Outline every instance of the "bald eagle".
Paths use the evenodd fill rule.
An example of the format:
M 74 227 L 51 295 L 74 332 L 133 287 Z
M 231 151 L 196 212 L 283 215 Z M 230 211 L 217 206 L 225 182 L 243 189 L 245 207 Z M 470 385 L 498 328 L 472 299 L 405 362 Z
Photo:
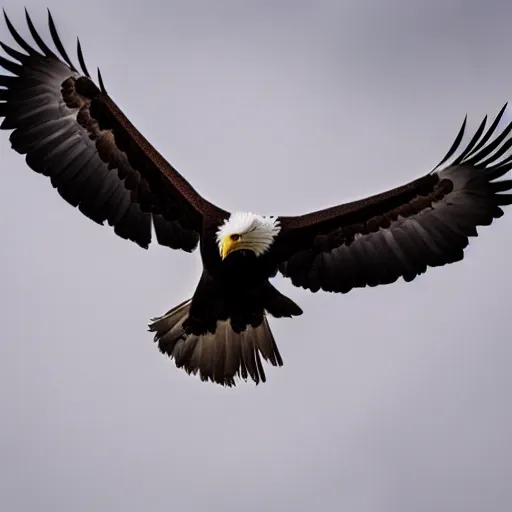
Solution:
M 248 212 L 229 212 L 202 198 L 182 175 L 143 137 L 106 92 L 99 69 L 97 84 L 90 78 L 78 40 L 77 50 L 80 72 L 72 63 L 58 35 L 51 15 L 48 11 L 49 30 L 58 54 L 51 50 L 38 33 L 26 11 L 26 21 L 36 47 L 23 40 L 4 12 L 6 25 L 19 50 L 0 42 L 7 57 L 0 56 L 0 66 L 9 73 L 0 75 L 0 128 L 12 131 L 10 141 L 14 150 L 25 155 L 28 167 L 48 177 L 63 198 L 95 222 L 112 226 L 117 235 L 148 249 L 154 229 L 157 244 L 190 252 L 199 245 L 204 270 L 192 298 L 151 321 L 149 328 L 161 352 L 172 358 L 177 366 L 205 380 L 232 387 L 237 377 L 247 381 L 248 376 L 257 384 L 266 380 L 262 358 L 276 367 L 283 363 L 266 317 L 292 317 L 302 314 L 301 308 L 269 282 L 279 272 L 304 289 L 344 293 L 354 288 L 390 284 L 402 277 L 407 283 L 430 268 L 462 260 L 469 237 L 477 236 L 476 226 L 489 225 L 503 214 L 502 206 L 512 203 L 512 180 L 500 180 L 512 167 L 512 122 L 499 129 L 507 104 L 487 129 L 486 117 L 467 144 L 461 147 L 466 127 L 466 117 L 451 149 L 431 172 L 407 184 L 372 197 L 299 216 L 263 216 Z

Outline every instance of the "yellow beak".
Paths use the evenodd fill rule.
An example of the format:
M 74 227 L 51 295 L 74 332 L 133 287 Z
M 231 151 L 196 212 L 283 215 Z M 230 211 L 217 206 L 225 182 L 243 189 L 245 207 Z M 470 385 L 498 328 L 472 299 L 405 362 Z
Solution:
M 225 237 L 222 243 L 221 254 L 222 259 L 224 260 L 230 253 L 239 249 L 240 241 L 241 240 L 233 240 L 230 236 L 226 236 L 228 237 Z

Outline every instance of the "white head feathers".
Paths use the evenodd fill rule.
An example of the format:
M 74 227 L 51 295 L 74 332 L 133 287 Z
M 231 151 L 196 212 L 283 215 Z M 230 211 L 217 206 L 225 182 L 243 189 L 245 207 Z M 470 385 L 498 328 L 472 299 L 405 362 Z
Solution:
M 268 251 L 274 239 L 281 230 L 279 223 L 276 217 L 266 217 L 248 212 L 235 212 L 220 226 L 217 232 L 217 241 L 221 255 L 224 257 L 230 252 L 243 249 L 253 251 L 258 257 Z

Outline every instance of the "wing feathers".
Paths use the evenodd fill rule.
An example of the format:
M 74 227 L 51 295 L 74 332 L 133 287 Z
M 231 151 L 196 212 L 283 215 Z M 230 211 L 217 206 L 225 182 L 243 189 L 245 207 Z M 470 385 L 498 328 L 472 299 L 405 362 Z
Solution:
M 57 32 L 53 18 L 49 10 L 48 11 L 48 18 L 50 33 L 57 49 L 59 53 L 62 58 L 73 72 L 78 73 L 77 69 L 75 68 L 68 55 L 63 45 Z
M 430 267 L 440 266 L 461 260 L 471 237 L 477 236 L 477 226 L 489 225 L 504 214 L 501 207 L 512 203 L 512 180 L 493 181 L 508 173 L 512 167 L 512 123 L 508 123 L 498 134 L 497 129 L 505 113 L 506 105 L 500 111 L 489 129 L 485 132 L 486 118 L 480 125 L 466 147 L 458 151 L 465 134 L 466 123 L 465 119 L 453 145 L 441 162 L 431 173 L 407 185 L 367 199 L 299 217 L 279 218 L 285 232 L 293 233 L 289 245 L 295 244 L 295 253 L 286 257 L 280 268 L 284 275 L 291 278 L 293 284 L 315 291 L 320 290 L 345 293 L 355 287 L 374 286 L 394 282 L 400 277 L 409 282 Z
M 12 73 L 18 75 L 22 72 L 22 66 L 11 61 L 1 56 L 0 57 L 0 66 Z
M 26 52 L 30 55 L 38 55 L 38 52 L 31 47 L 19 34 L 15 28 L 12 24 L 6 13 L 5 9 L 2 8 L 5 22 L 11 35 L 17 44 Z
M 28 27 L 31 35 L 34 40 L 39 48 L 46 57 L 55 57 L 55 55 L 44 42 L 40 36 L 35 28 L 26 8 L 25 9 L 25 16 Z M 7 16 L 4 11 L 4 15 L 7 19 Z
M 440 166 L 450 159 L 457 150 L 463 138 L 467 122 L 467 115 L 466 115 L 463 122 L 461 127 L 452 145 L 445 156 L 437 166 Z
M 98 81 L 100 88 L 100 90 L 104 93 L 106 94 L 107 92 L 105 87 L 103 81 L 100 69 L 98 67 L 97 72 Z
M 86 65 L 82 50 L 80 41 L 77 37 L 77 53 L 79 61 L 80 66 L 83 72 L 86 77 L 91 78 L 88 70 Z
M 475 133 L 473 137 L 469 143 L 466 148 L 452 164 L 453 165 L 459 165 L 474 148 L 481 137 L 483 132 L 484 132 L 487 121 L 487 116 L 485 116 L 479 127 Z M 458 143 L 454 145 L 454 153 L 461 141 L 456 142 Z M 462 133 L 465 131 L 462 129 Z
M 197 245 L 202 224 L 202 215 L 225 213 L 203 199 L 156 151 L 141 135 L 106 94 L 101 75 L 98 70 L 99 88 L 90 79 L 80 43 L 77 39 L 77 54 L 82 76 L 70 59 L 58 34 L 52 16 L 48 11 L 49 32 L 60 58 L 44 42 L 26 11 L 27 25 L 39 51 L 26 42 L 15 29 L 4 11 L 5 22 L 13 39 L 24 53 L 0 42 L 7 57 L 0 56 L 0 66 L 15 76 L 0 75 L 0 128 L 12 130 L 10 138 L 13 149 L 26 156 L 27 165 L 35 171 L 48 177 L 63 198 L 97 223 L 102 224 L 107 221 L 118 235 L 145 247 L 150 244 L 152 216 L 157 216 L 157 243 L 177 249 L 192 251 Z

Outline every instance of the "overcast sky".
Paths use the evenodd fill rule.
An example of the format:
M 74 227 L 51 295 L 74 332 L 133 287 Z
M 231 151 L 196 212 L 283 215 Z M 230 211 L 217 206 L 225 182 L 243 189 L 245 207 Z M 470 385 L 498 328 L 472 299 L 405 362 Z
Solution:
M 191 378 L 160 354 L 146 329 L 148 320 L 191 296 L 200 275 L 200 257 L 152 245 L 148 252 L 115 236 L 111 228 L 100 228 L 64 202 L 44 177 L 34 174 L 10 147 L 7 132 L 0 132 L 0 408 L 0 509 L 7 511 L 230 511 L 471 512 L 512 510 L 512 401 L 511 271 L 512 211 L 470 243 L 463 262 L 427 272 L 413 283 L 353 291 L 349 295 L 311 294 L 278 277 L 276 285 L 305 309 L 302 317 L 271 322 L 285 364 L 282 368 L 267 367 L 267 383 L 257 387 L 247 382 L 229 390 Z M 296 214 L 383 191 L 426 173 L 446 154 L 467 112 L 473 128 L 486 113 L 493 116 L 512 95 L 510 2 L 465 0 L 177 1 L 48 0 L 65 46 L 73 53 L 76 35 L 80 37 L 89 69 L 100 66 L 109 93 L 145 136 L 208 198 L 229 210 L 246 209 L 260 213 Z M 45 8 L 39 0 L 24 0 L 35 23 L 47 37 Z M 27 35 L 20 0 L 1 0 L 17 28 Z M 5 25 L 0 23 L 0 40 L 11 41 Z

